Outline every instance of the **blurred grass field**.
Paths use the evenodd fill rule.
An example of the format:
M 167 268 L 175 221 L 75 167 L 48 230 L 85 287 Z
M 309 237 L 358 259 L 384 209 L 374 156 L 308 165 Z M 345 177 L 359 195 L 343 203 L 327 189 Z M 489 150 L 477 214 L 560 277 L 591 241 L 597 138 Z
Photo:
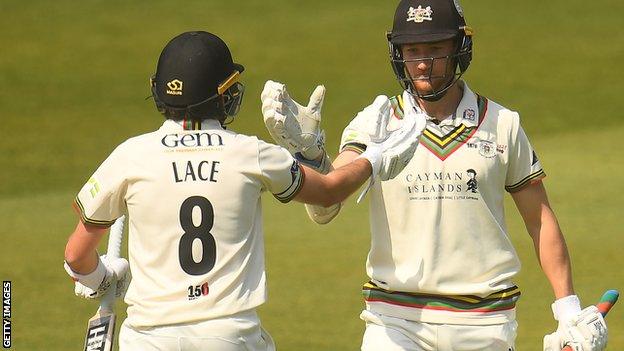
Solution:
M 81 185 L 115 146 L 128 137 L 156 129 L 163 121 L 149 100 L 148 78 L 154 71 L 158 54 L 168 40 L 182 31 L 200 29 L 215 32 L 227 41 L 236 60 L 247 67 L 243 76 L 247 89 L 243 107 L 231 129 L 270 140 L 261 120 L 259 97 L 265 79 L 286 81 L 295 98 L 303 102 L 316 84 L 324 83 L 328 90 L 323 113 L 329 148 L 334 156 L 341 131 L 355 113 L 379 94 L 395 94 L 400 91 L 388 63 L 384 31 L 390 28 L 396 1 L 184 1 L 58 1 L 0 2 L 0 111 L 1 118 L 0 171 L 0 279 L 13 281 L 13 350 L 80 350 L 85 324 L 97 306 L 73 297 L 73 287 L 62 268 L 64 245 L 77 220 L 69 205 Z M 613 0 L 586 2 L 577 0 L 525 1 L 463 0 L 469 24 L 476 30 L 474 59 L 466 77 L 472 89 L 518 111 L 548 175 L 545 182 L 571 251 L 576 289 L 584 304 L 594 303 L 607 288 L 624 289 L 622 269 L 624 166 L 618 140 L 624 132 L 622 92 L 624 39 L 621 28 L 624 2 Z M 269 300 L 260 310 L 263 322 L 282 350 L 358 350 L 364 325 L 357 317 L 363 305 L 359 289 L 366 280 L 364 265 L 369 243 L 367 208 L 351 199 L 339 217 L 328 226 L 317 226 L 308 221 L 301 204 L 282 205 L 268 196 L 264 198 Z M 536 261 L 531 242 L 512 204 L 508 203 L 508 225 L 524 266 L 517 281 L 523 292 L 518 308 L 519 332 L 516 349 L 523 351 L 541 350 L 541 336 L 557 327 L 549 309 L 553 294 Z M 609 350 L 624 349 L 624 307 L 617 305 L 608 319 L 610 330 Z

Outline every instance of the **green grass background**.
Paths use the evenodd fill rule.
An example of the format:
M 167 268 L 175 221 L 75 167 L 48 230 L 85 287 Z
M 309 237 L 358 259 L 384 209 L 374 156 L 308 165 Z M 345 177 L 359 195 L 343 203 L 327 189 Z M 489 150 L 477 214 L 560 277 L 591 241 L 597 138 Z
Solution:
M 295 98 L 303 102 L 316 84 L 324 83 L 328 90 L 323 113 L 329 148 L 334 156 L 341 131 L 354 114 L 380 94 L 395 94 L 400 91 L 388 63 L 384 31 L 390 28 L 396 1 L 317 0 L 229 1 L 0 1 L 0 220 L 0 278 L 13 281 L 13 350 L 80 350 L 86 321 L 97 306 L 73 297 L 73 287 L 62 268 L 64 245 L 77 220 L 69 206 L 74 195 L 97 166 L 117 144 L 131 136 L 156 129 L 163 119 L 144 98 L 149 95 L 148 78 L 154 71 L 159 52 L 168 40 L 182 31 L 198 29 L 212 31 L 227 41 L 236 60 L 247 67 L 243 77 L 247 88 L 244 105 L 232 128 L 270 140 L 261 120 L 259 94 L 266 79 L 285 81 Z M 617 0 L 582 1 L 578 0 L 523 1 L 463 0 L 469 24 L 476 30 L 474 59 L 466 78 L 474 90 L 518 111 L 547 172 L 546 186 L 571 250 L 576 290 L 584 304 L 594 303 L 606 288 L 624 289 L 622 246 L 624 165 L 619 140 L 624 131 L 622 94 L 624 39 L 621 28 L 624 2 Z M 308 221 L 301 204 L 283 205 L 266 196 L 265 223 L 270 301 L 259 310 L 264 324 L 282 350 L 358 350 L 364 325 L 357 317 L 363 305 L 359 288 L 366 279 L 364 265 L 369 243 L 366 205 L 356 205 L 351 198 L 339 217 L 328 226 L 318 226 Z M 517 350 L 541 350 L 541 337 L 555 328 L 549 306 L 553 298 L 548 284 L 537 264 L 530 240 L 512 204 L 508 203 L 508 225 L 524 264 L 517 281 L 524 293 L 518 307 L 519 330 Z M 624 349 L 624 313 L 621 305 L 609 316 L 610 350 Z

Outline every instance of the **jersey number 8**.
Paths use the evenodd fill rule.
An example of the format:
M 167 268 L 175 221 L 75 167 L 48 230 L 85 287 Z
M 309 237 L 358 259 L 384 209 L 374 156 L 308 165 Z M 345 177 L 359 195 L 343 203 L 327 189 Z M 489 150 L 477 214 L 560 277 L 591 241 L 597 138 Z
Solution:
M 208 199 L 200 196 L 193 196 L 186 199 L 182 204 L 180 208 L 180 224 L 185 233 L 180 237 L 179 248 L 179 261 L 182 268 L 187 274 L 194 275 L 201 275 L 207 273 L 214 267 L 216 259 L 216 244 L 214 236 L 210 232 L 214 222 L 214 210 L 212 205 Z M 202 256 L 200 261 L 196 262 L 193 257 L 193 244 L 196 239 L 200 240 L 202 247 Z M 201 221 L 197 227 L 193 221 L 193 211 L 195 207 L 199 207 L 201 214 Z

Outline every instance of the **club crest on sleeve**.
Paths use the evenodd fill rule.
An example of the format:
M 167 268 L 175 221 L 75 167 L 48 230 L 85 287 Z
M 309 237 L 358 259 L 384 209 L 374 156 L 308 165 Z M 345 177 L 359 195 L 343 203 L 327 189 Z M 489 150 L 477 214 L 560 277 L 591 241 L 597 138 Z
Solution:
M 357 141 L 362 138 L 361 137 L 360 133 L 356 131 L 351 131 L 349 134 L 344 137 L 343 143 L 347 143 L 355 141 Z
M 182 95 L 183 86 L 183 82 L 179 79 L 175 79 L 167 83 L 168 90 L 167 88 L 166 92 L 167 94 L 172 95 Z
M 416 23 L 421 23 L 425 21 L 432 21 L 432 17 L 433 11 L 430 5 L 424 8 L 420 5 L 416 8 L 410 7 L 407 13 L 407 22 L 412 21 Z
M 100 191 L 100 186 L 97 180 L 93 177 L 91 177 L 87 182 L 90 187 L 89 191 L 93 199 L 94 198 L 95 198 Z

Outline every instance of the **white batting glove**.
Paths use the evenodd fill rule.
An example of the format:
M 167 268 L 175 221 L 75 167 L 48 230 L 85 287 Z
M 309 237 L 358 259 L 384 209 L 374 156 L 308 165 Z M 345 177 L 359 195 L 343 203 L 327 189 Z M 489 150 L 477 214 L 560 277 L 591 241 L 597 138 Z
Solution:
M 401 124 L 407 123 L 412 126 L 409 137 L 410 137 L 415 139 L 411 153 L 404 153 L 396 152 L 401 149 L 394 147 L 391 151 L 395 153 L 396 163 L 403 166 L 399 167 L 389 167 L 381 171 L 380 176 L 382 180 L 392 179 L 400 173 L 410 161 L 419 143 L 419 140 L 426 127 L 427 120 L 425 114 L 420 111 L 416 106 L 413 96 L 406 91 L 403 92 L 404 109 L 404 116 Z M 401 125 L 400 129 L 404 129 L 404 125 Z M 388 153 L 390 156 L 392 153 Z
M 95 299 L 103 296 L 114 283 L 116 287 L 115 297 L 120 298 L 124 296 L 126 292 L 131 279 L 128 261 L 124 258 L 117 258 L 113 259 L 109 258 L 105 255 L 101 255 L 96 268 L 92 273 L 84 275 L 76 273 L 65 262 L 65 268 L 67 272 L 75 281 L 75 295 L 87 299 Z
M 343 132 L 342 139 L 348 142 L 356 142 L 368 146 L 374 138 L 377 143 L 387 137 L 387 128 L 391 114 L 391 107 L 388 96 L 380 95 L 375 98 L 372 104 L 368 106 L 358 113 L 349 123 Z
M 301 154 L 304 159 L 315 160 L 324 154 L 324 133 L 320 128 L 322 107 L 325 93 L 325 87 L 321 85 L 317 86 L 311 96 L 307 106 L 302 106 L 291 98 L 284 84 L 268 80 L 261 94 L 262 109 L 265 125 L 273 139 L 281 146 L 285 148 L 293 155 Z
M 575 295 L 571 295 L 557 300 L 552 306 L 555 319 L 559 321 L 559 325 L 557 331 L 544 337 L 544 351 L 560 351 L 564 346 L 568 346 L 575 351 L 600 351 L 605 349 L 608 341 L 608 333 L 606 324 L 601 314 L 595 306 L 590 306 L 580 311 L 580 303 Z
M 373 167 L 373 178 L 379 177 L 382 181 L 392 179 L 398 175 L 410 161 L 418 145 L 419 138 L 426 126 L 426 117 L 415 109 L 409 94 L 405 92 L 403 98 L 405 102 L 405 112 L 399 128 L 393 131 L 387 129 L 391 113 L 390 102 L 387 96 L 381 95 L 376 98 L 372 104 L 357 115 L 348 127 L 353 133 L 360 133 L 359 140 L 369 140 L 366 151 L 360 156 L 369 159 Z
M 360 202 L 372 185 L 378 176 L 382 181 L 393 179 L 404 169 L 411 159 L 418 145 L 420 136 L 426 125 L 426 120 L 423 114 L 419 113 L 408 105 L 399 128 L 391 132 L 387 130 L 388 121 L 390 117 L 390 102 L 386 96 L 381 95 L 377 97 L 371 106 L 355 117 L 359 120 L 354 123 L 358 126 L 360 132 L 365 131 L 368 135 L 370 141 L 365 152 L 357 158 L 366 158 L 372 165 L 372 175 L 369 184 L 356 201 Z

